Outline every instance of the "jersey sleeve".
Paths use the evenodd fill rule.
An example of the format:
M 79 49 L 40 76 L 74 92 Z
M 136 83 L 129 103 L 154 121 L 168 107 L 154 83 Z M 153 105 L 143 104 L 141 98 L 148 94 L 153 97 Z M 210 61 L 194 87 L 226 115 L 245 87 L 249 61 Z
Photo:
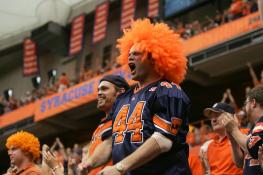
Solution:
M 101 133 L 101 139 L 103 140 L 107 139 L 107 138 L 112 136 L 112 115 L 111 113 L 113 112 L 110 112 L 108 116 L 104 119 L 103 124 L 105 125 L 103 125 L 104 127 L 102 132 Z
M 100 132 L 102 140 L 104 140 L 111 136 L 112 130 L 112 119 L 111 121 L 110 117 L 108 117 L 102 121 L 101 124 L 102 125 L 101 130 L 101 134 Z
M 110 111 L 108 117 L 107 115 L 104 121 L 103 121 L 105 124 L 105 128 L 104 132 L 102 132 L 101 136 L 102 140 L 108 139 L 107 138 L 112 136 L 112 124 L 114 123 L 112 123 L 115 111 L 119 102 L 120 97 L 121 95 L 115 100 L 115 101 Z
M 263 143 L 263 122 L 258 122 L 260 123 L 257 123 L 252 131 L 252 133 L 247 142 L 247 148 L 249 152 L 249 153 L 254 159 L 258 159 L 258 155 L 259 145 L 260 147 Z
M 156 98 L 153 105 L 153 111 L 154 109 L 153 118 L 153 122 L 155 129 L 155 131 L 160 133 L 174 141 L 175 140 L 177 139 L 178 132 L 181 132 L 185 137 L 188 131 L 188 115 L 190 106 L 190 102 L 188 98 L 183 91 L 173 84 L 171 88 L 171 86 L 162 86 L 158 87 Z

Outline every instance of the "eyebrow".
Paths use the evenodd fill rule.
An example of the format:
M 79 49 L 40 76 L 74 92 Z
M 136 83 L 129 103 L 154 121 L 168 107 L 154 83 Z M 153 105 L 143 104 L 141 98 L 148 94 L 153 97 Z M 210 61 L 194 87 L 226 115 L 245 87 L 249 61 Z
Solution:
M 101 89 L 105 88 L 103 89 L 108 88 L 109 88 L 109 87 L 102 85 L 104 86 L 100 86 L 99 85 L 98 90 Z
M 134 54 L 134 55 L 137 54 L 142 54 L 142 52 L 138 51 L 132 51 L 134 52 L 129 52 L 129 55 Z

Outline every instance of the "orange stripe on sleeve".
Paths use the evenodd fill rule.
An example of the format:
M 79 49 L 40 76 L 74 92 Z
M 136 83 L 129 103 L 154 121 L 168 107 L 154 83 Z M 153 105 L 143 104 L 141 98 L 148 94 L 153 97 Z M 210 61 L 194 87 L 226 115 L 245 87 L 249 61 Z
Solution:
M 102 133 L 106 130 L 107 130 L 112 127 L 112 121 L 107 121 L 109 122 L 104 123 L 101 128 L 101 133 Z
M 263 130 L 263 122 L 258 122 L 260 123 L 257 123 L 252 132 L 254 134 L 260 132 L 262 132 Z
M 175 135 L 176 135 L 178 130 L 172 127 L 172 123 L 161 118 L 155 114 L 153 117 L 153 122 L 155 125 L 156 126 L 162 130 L 170 134 Z

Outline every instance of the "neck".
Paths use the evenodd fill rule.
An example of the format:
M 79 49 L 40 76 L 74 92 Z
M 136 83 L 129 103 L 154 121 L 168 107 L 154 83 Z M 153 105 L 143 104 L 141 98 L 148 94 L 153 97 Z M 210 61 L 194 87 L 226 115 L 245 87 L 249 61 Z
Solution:
M 144 79 L 139 81 L 138 86 L 139 84 L 139 88 L 144 87 L 153 82 L 156 81 L 160 80 L 162 78 L 156 73 L 151 73 L 153 74 L 148 74 L 150 75 L 144 78 Z
M 219 141 L 220 141 L 225 138 L 226 134 L 226 132 L 224 128 L 223 130 L 219 130 L 215 133 L 217 133 L 219 137 Z
M 263 109 L 259 108 L 256 108 L 258 109 L 255 109 L 254 113 L 252 115 L 252 122 L 255 124 L 263 115 Z
M 19 166 L 18 164 L 17 167 L 18 171 L 20 171 L 26 168 L 31 164 L 34 163 L 28 159 L 24 159 Z

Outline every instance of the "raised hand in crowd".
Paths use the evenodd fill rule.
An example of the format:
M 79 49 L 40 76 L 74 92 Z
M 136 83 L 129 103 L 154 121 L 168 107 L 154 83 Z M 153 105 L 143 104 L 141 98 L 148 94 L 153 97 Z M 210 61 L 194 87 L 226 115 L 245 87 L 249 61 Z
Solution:
M 81 174 L 85 174 L 89 172 L 92 168 L 92 163 L 90 159 L 85 159 L 87 160 L 83 161 L 79 164 L 78 165 L 78 170 Z
M 239 126 L 237 121 L 236 121 L 234 116 L 232 114 L 225 112 L 224 112 L 219 116 L 218 120 L 226 129 L 228 133 L 231 133 L 234 129 L 238 129 L 238 125 Z
M 58 163 L 55 157 L 50 151 L 48 147 L 47 146 L 44 150 L 43 148 L 42 154 L 43 158 L 43 162 L 51 169 L 54 175 L 64 175 L 64 171 L 63 166 Z
M 248 63 L 246 64 L 249 69 L 249 72 L 253 82 L 254 87 L 260 84 L 259 80 L 258 79 L 254 69 L 253 68 L 251 63 L 250 62 L 246 62 Z
M 17 172 L 17 167 L 12 164 L 11 164 L 6 173 L 2 175 L 12 175 Z
M 227 102 L 226 101 L 228 97 L 228 94 L 225 92 L 224 91 L 221 101 L 221 103 Z

